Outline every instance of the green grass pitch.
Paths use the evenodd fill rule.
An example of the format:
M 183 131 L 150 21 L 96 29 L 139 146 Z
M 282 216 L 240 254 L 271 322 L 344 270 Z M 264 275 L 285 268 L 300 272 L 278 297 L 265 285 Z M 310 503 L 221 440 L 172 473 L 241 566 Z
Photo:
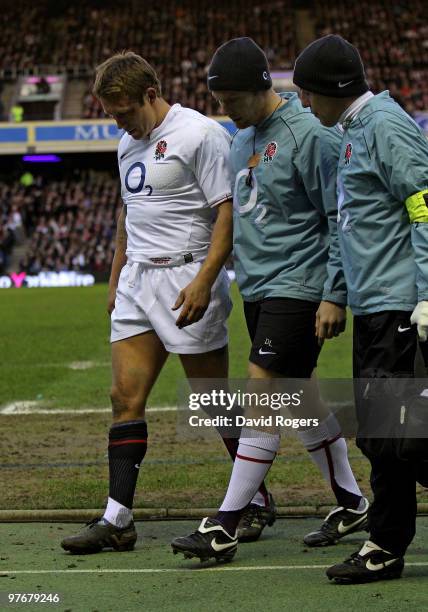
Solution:
M 109 406 L 108 392 L 110 383 L 109 319 L 106 310 L 107 287 L 103 284 L 88 288 L 33 289 L 1 291 L 0 305 L 1 319 L 1 341 L 0 366 L 2 374 L 0 382 L 0 406 L 17 401 L 37 401 L 48 406 L 77 408 Z M 230 378 L 245 378 L 249 349 L 249 342 L 242 311 L 242 304 L 236 286 L 232 284 L 232 294 L 234 305 L 229 325 L 230 333 Z M 326 343 L 321 354 L 318 371 L 320 377 L 342 378 L 351 376 L 351 327 L 348 323 L 347 331 L 338 338 Z M 174 405 L 177 400 L 177 390 L 179 382 L 183 377 L 181 366 L 175 356 L 171 355 L 150 399 L 150 405 Z M 92 366 L 87 369 L 72 369 L 74 364 L 78 367 L 83 362 L 91 362 Z

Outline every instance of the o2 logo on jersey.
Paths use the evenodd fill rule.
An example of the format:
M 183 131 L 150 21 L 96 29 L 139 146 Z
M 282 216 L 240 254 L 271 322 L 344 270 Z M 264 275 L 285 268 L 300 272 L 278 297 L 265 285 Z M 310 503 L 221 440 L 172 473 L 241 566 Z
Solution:
M 233 200 L 237 205 L 239 214 L 242 215 L 249 213 L 255 208 L 260 213 L 254 219 L 254 223 L 262 228 L 267 222 L 265 218 L 267 213 L 267 209 L 265 205 L 261 204 L 257 204 L 258 188 L 257 179 L 254 173 L 252 176 L 252 186 L 248 200 L 245 204 L 241 205 L 238 193 L 240 180 L 242 179 L 246 182 L 249 170 L 248 168 L 244 168 L 236 176 Z
M 346 146 L 344 158 L 345 160 L 345 165 L 349 165 L 351 160 L 352 154 L 352 150 L 353 150 L 351 142 L 350 144 L 349 142 Z
M 148 191 L 145 195 L 151 196 L 153 189 L 150 185 L 145 185 L 146 169 L 145 165 L 141 162 L 136 162 L 131 165 L 126 173 L 124 182 L 126 188 L 130 193 L 135 194 L 140 193 L 144 189 Z

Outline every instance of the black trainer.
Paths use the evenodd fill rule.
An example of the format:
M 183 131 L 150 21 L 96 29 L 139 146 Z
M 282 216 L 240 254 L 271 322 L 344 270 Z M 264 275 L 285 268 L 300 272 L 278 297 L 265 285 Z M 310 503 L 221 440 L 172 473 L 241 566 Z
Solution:
M 231 561 L 235 554 L 237 549 L 238 540 L 236 536 L 230 536 L 219 522 L 207 517 L 202 520 L 198 530 L 187 536 L 175 538 L 171 544 L 174 554 L 179 552 L 183 553 L 185 558 L 189 558 L 198 557 L 202 562 L 212 558 L 219 562 L 227 562 Z
M 262 506 L 254 504 L 251 504 L 244 510 L 237 528 L 238 542 L 249 542 L 258 540 L 263 530 L 267 526 L 272 526 L 276 519 L 276 506 L 272 494 L 269 492 L 269 502 L 268 506 Z
M 404 558 L 396 556 L 382 549 L 370 541 L 366 541 L 361 550 L 352 555 L 342 563 L 337 564 L 329 568 L 326 573 L 328 578 L 338 584 L 351 584 L 371 582 L 380 580 L 395 579 L 400 578 L 404 567 Z
M 112 548 L 117 551 L 128 551 L 133 550 L 137 537 L 137 533 L 133 521 L 126 528 L 119 528 L 113 525 L 104 519 L 96 518 L 86 524 L 86 525 L 78 534 L 64 538 L 61 543 L 63 549 L 74 554 L 88 554 L 100 552 L 105 548 Z
M 357 531 L 366 530 L 368 525 L 367 516 L 369 505 L 368 499 L 365 499 L 365 505 L 364 509 L 360 511 L 338 507 L 331 511 L 327 516 L 319 530 L 308 533 L 303 539 L 304 543 L 308 546 L 313 547 L 321 547 L 336 544 L 338 540 L 348 535 Z

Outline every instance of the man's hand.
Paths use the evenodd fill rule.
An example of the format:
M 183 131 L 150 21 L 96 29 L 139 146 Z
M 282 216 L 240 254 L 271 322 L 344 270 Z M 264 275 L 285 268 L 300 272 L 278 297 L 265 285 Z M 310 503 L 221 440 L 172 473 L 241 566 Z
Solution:
M 420 342 L 426 342 L 428 337 L 428 301 L 422 301 L 417 304 L 410 318 L 410 322 L 417 325 L 417 330 Z
M 117 286 L 110 288 L 109 286 L 108 297 L 107 310 L 109 315 L 111 315 L 114 308 L 115 308 L 115 303 Z
M 177 327 L 182 328 L 198 321 L 204 316 L 209 304 L 211 296 L 211 288 L 209 284 L 196 278 L 181 290 L 173 307 L 172 310 L 176 310 L 182 306 L 181 312 L 176 322 Z
M 346 309 L 343 307 L 328 301 L 321 301 L 318 309 L 316 315 L 315 334 L 318 338 L 319 343 L 321 346 L 325 339 L 329 339 L 337 336 L 345 330 L 346 322 Z

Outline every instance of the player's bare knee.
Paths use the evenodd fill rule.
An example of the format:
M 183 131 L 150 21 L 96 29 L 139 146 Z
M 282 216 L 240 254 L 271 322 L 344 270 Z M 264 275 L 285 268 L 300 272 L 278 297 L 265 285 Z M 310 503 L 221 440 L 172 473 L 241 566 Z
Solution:
M 251 379 L 271 379 L 276 377 L 275 372 L 266 369 L 252 362 L 248 362 L 248 377 Z
M 113 420 L 117 421 L 126 420 L 130 420 L 144 417 L 144 403 L 139 399 L 124 395 L 118 387 L 114 386 L 111 390 L 110 395 L 112 410 Z
M 126 404 L 123 400 L 122 396 L 117 387 L 113 387 L 110 393 L 110 397 L 112 409 L 112 414 L 114 419 L 119 418 L 123 413 L 127 411 Z

